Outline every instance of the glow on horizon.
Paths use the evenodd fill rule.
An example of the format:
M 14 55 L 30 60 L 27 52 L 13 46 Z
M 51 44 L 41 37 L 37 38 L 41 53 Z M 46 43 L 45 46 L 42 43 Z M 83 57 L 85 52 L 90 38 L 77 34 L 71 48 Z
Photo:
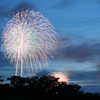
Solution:
M 54 72 L 49 74 L 50 76 L 54 76 L 55 78 L 59 78 L 58 81 L 59 82 L 67 82 L 68 85 L 70 78 L 69 80 L 68 73 L 65 71 L 56 71 Z

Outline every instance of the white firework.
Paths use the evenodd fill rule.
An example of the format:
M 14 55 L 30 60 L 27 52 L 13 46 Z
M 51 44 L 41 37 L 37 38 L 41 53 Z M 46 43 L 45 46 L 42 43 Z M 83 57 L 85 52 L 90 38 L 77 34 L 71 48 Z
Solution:
M 17 71 L 20 66 L 21 68 L 21 76 L 22 76 L 24 64 L 30 64 L 31 68 L 32 71 L 37 70 L 38 70 L 37 64 L 38 64 L 40 69 L 42 69 L 42 65 L 47 65 L 47 61 L 48 61 L 50 57 L 53 58 L 53 53 L 57 52 L 55 50 L 56 43 L 57 41 L 56 36 L 58 36 L 54 29 L 53 25 L 52 25 L 48 19 L 43 16 L 40 12 L 36 12 L 25 10 L 27 11 L 22 11 L 21 13 L 17 12 L 17 14 L 12 16 L 14 17 L 9 21 L 8 22 L 5 27 L 2 35 L 2 39 L 3 43 L 1 47 L 3 52 L 4 52 L 6 57 L 16 64 L 16 74 L 17 76 Z M 35 68 L 36 69 L 33 69 L 32 64 L 34 64 Z M 28 67 L 29 69 L 29 66 Z

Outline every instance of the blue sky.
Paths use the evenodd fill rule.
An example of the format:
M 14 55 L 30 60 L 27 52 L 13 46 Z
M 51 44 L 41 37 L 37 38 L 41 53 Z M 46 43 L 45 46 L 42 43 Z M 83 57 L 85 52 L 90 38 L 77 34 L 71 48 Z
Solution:
M 96 92 L 94 91 L 100 92 L 99 87 L 100 89 L 100 0 L 15 0 L 1 0 L 0 3 L 0 32 L 3 32 L 3 28 L 10 19 L 12 19 L 12 15 L 17 13 L 17 9 L 19 12 L 23 8 L 24 10 L 27 9 L 41 12 L 53 25 L 55 29 L 59 36 L 58 42 L 56 50 L 57 54 L 54 55 L 54 59 L 53 59 L 48 63 L 48 67 L 42 68 L 47 72 L 51 71 L 56 70 L 59 68 L 61 68 L 67 71 L 69 75 L 70 81 L 69 80 L 70 84 L 72 82 L 81 85 L 84 90 L 85 91 Z M 11 64 L 8 60 L 4 60 L 4 56 L 2 52 L 0 54 L 0 74 L 3 79 L 5 79 L 10 76 L 15 74 L 14 73 L 15 69 L 13 64 Z M 0 44 L 2 44 L 2 41 L 0 41 Z M 41 71 L 42 74 L 45 71 Z

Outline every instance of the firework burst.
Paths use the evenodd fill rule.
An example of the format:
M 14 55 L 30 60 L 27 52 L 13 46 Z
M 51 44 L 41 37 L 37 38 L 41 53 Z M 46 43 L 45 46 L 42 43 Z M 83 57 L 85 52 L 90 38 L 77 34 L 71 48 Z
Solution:
M 30 73 L 31 70 L 33 72 L 38 70 L 38 66 L 41 70 L 42 69 L 42 65 L 47 65 L 47 61 L 48 61 L 50 57 L 53 58 L 53 53 L 55 53 L 55 47 L 57 40 L 56 38 L 57 34 L 54 29 L 54 28 L 48 19 L 43 16 L 40 12 L 36 12 L 25 10 L 27 11 L 22 11 L 21 13 L 17 12 L 17 14 L 12 16 L 14 17 L 9 21 L 7 22 L 6 27 L 5 27 L 2 35 L 2 39 L 3 43 L 1 47 L 3 52 L 5 53 L 5 57 L 9 59 L 10 59 L 10 61 L 15 63 L 16 71 L 16 76 L 19 66 L 21 69 L 21 77 L 23 73 L 23 67 L 28 64 L 30 65 L 30 69 L 28 65 L 28 69 Z M 34 64 L 34 69 L 33 67 Z
M 60 71 L 56 71 L 48 74 L 51 76 L 54 76 L 55 78 L 59 78 L 58 82 L 67 82 L 68 85 L 69 79 L 67 71 L 61 70 Z

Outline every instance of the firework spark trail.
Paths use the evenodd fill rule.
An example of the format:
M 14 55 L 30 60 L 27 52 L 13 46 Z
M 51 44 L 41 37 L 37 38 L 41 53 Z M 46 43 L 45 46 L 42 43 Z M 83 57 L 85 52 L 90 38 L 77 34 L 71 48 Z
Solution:
M 21 67 L 21 76 L 22 76 L 24 64 L 28 64 L 27 63 L 31 65 L 31 71 L 38 70 L 37 65 L 38 64 L 40 68 L 41 69 L 42 69 L 42 65 L 46 65 L 48 60 L 49 60 L 49 57 L 53 58 L 53 53 L 57 52 L 55 50 L 56 43 L 57 41 L 56 36 L 58 36 L 54 29 L 53 25 L 52 25 L 48 19 L 43 16 L 40 12 L 36 12 L 25 10 L 27 11 L 22 11 L 20 14 L 19 12 L 15 15 L 13 15 L 13 19 L 12 19 L 7 23 L 2 35 L 2 39 L 3 43 L 1 47 L 3 52 L 5 53 L 5 57 L 7 57 L 12 62 L 16 63 L 16 74 L 17 76 L 17 71 L 20 65 Z M 35 66 L 35 69 L 33 69 L 32 64 L 36 65 Z M 30 69 L 29 70 L 30 72 Z

